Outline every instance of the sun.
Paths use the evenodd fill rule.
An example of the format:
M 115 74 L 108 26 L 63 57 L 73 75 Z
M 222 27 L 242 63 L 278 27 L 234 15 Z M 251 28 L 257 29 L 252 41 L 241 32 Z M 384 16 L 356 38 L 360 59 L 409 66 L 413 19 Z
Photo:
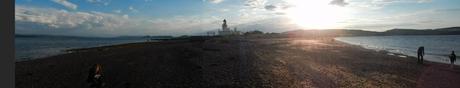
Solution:
M 330 0 L 287 0 L 287 1 L 292 7 L 286 10 L 286 15 L 291 21 L 293 23 L 303 28 L 314 29 L 325 29 L 340 28 L 344 25 L 342 24 L 338 23 L 348 16 L 346 8 L 329 4 Z

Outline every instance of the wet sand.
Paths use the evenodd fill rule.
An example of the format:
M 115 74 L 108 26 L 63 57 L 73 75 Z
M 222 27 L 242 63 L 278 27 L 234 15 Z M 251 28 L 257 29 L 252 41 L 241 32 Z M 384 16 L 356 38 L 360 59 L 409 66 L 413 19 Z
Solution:
M 320 87 L 318 88 L 343 87 L 355 88 L 364 87 L 373 87 L 394 88 L 403 87 L 415 88 L 413 87 L 426 88 L 440 87 L 447 88 L 460 88 L 460 67 L 449 68 L 449 65 L 431 62 L 427 62 L 423 65 L 417 64 L 415 57 L 408 57 L 404 58 L 396 55 L 387 55 L 387 52 L 370 50 L 336 41 L 331 38 L 316 39 L 294 38 L 214 38 L 212 39 L 192 41 L 186 39 L 173 41 L 137 43 L 82 49 L 72 50 L 72 53 L 16 63 L 16 88 L 86 88 L 87 84 L 85 81 L 89 67 L 93 64 L 98 63 L 103 64 L 106 86 L 106 88 L 173 87 L 192 87 L 204 88 L 208 87 L 217 88 L 253 87 L 262 88 L 270 87 L 279 88 L 303 88 Z

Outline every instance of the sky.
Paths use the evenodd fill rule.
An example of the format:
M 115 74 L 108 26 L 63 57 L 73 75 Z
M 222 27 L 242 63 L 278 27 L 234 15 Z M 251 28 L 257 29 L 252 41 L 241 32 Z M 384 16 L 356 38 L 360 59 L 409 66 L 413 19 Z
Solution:
M 15 30 L 16 34 L 36 34 L 57 35 L 80 36 L 95 36 L 100 37 L 123 36 L 164 35 L 171 35 L 175 36 L 186 35 L 200 35 L 220 29 L 223 19 L 226 19 L 230 28 L 236 28 L 241 31 L 247 31 L 260 30 L 266 32 L 282 32 L 291 30 L 308 29 L 357 29 L 373 31 L 383 31 L 395 28 L 432 29 L 446 27 L 459 26 L 460 22 L 460 0 L 16 0 L 15 5 Z

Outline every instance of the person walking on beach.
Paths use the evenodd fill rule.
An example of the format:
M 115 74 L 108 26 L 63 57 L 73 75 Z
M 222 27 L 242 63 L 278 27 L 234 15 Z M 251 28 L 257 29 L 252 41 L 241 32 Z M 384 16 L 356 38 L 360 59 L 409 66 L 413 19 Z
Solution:
M 456 60 L 456 56 L 454 51 L 452 51 L 451 55 L 449 55 L 450 60 L 451 64 L 451 68 L 453 68 L 454 63 Z
M 418 63 L 422 63 L 423 64 L 424 48 L 423 46 L 422 46 L 418 48 L 417 53 Z

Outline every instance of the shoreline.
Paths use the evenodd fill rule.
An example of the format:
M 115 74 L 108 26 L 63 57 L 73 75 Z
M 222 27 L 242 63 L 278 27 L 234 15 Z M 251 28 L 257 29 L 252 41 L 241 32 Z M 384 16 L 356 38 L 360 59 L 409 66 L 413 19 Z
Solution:
M 418 57 L 408 55 L 401 53 L 393 52 L 386 50 L 373 49 L 367 48 L 361 45 L 357 45 L 348 43 L 342 41 L 336 40 L 336 41 L 346 44 L 353 46 L 361 47 L 362 48 L 375 51 L 378 52 L 382 52 L 380 53 L 385 54 L 391 56 L 397 56 L 403 58 L 409 59 L 413 59 L 416 60 L 417 58 Z M 450 65 L 449 62 L 442 63 L 444 62 L 430 61 L 426 59 L 428 58 L 423 58 L 425 59 L 424 62 L 436 63 L 441 64 L 446 64 Z M 453 64 L 459 66 L 460 66 L 460 65 L 456 64 Z
M 460 80 L 460 67 L 456 65 L 454 69 L 443 68 L 448 65 L 438 63 L 428 62 L 423 65 L 416 64 L 416 59 L 406 59 L 395 56 L 387 55 L 386 53 L 363 48 L 357 45 L 353 45 L 329 39 L 314 39 L 280 38 L 252 39 L 250 38 L 214 38 L 202 40 L 185 40 L 154 42 L 147 42 L 124 44 L 80 49 L 76 49 L 73 53 L 59 55 L 35 60 L 20 62 L 16 62 L 16 87 L 21 88 L 40 87 L 61 87 L 78 88 L 85 87 L 84 79 L 86 76 L 87 68 L 93 64 L 98 63 L 105 65 L 105 71 L 107 87 L 116 88 L 121 88 L 127 85 L 134 88 L 139 87 L 245 87 L 288 87 L 294 88 L 305 87 L 421 87 L 437 87 L 439 83 L 435 80 Z M 446 87 L 460 87 L 457 83 L 456 84 L 440 85 Z M 446 79 L 441 76 L 450 76 Z
M 48 58 L 54 56 L 66 54 L 68 54 L 72 53 L 72 50 L 87 49 L 92 48 L 107 47 L 121 45 L 135 43 L 152 42 L 159 42 L 157 41 L 134 41 L 136 42 L 132 41 L 134 42 L 120 43 L 109 44 L 101 45 L 97 45 L 86 47 L 80 47 L 68 48 L 68 47 L 64 49 L 56 50 L 58 51 L 54 53 L 41 56 L 37 56 L 33 57 L 35 56 L 19 57 L 15 56 L 15 62 L 19 62 L 35 60 L 37 59 Z
M 411 54 L 407 52 L 406 53 L 400 52 L 396 52 L 399 51 L 401 51 L 401 49 L 387 48 L 377 48 L 374 46 L 370 47 L 369 45 L 362 45 L 358 44 L 348 43 L 345 41 L 340 40 L 336 38 L 333 38 L 337 41 L 351 45 L 354 45 L 359 46 L 363 48 L 372 50 L 377 51 L 384 51 L 387 53 L 385 54 L 399 56 L 404 58 L 408 58 L 411 57 L 416 59 L 417 58 L 416 55 Z M 435 54 L 431 54 L 429 53 L 424 55 L 424 61 L 434 62 L 444 64 L 450 64 L 449 57 L 448 59 L 448 54 L 443 55 Z M 453 64 L 459 66 L 460 66 L 460 62 L 457 61 Z M 420 36 L 418 35 L 402 35 L 405 36 Z M 440 36 L 438 35 L 432 35 L 435 36 Z M 449 53 L 450 55 L 450 51 L 448 51 Z M 414 53 L 416 52 L 415 50 Z M 378 37 L 377 35 L 376 37 Z M 393 50 L 397 50 L 395 51 Z M 403 49 L 402 51 L 404 51 Z

